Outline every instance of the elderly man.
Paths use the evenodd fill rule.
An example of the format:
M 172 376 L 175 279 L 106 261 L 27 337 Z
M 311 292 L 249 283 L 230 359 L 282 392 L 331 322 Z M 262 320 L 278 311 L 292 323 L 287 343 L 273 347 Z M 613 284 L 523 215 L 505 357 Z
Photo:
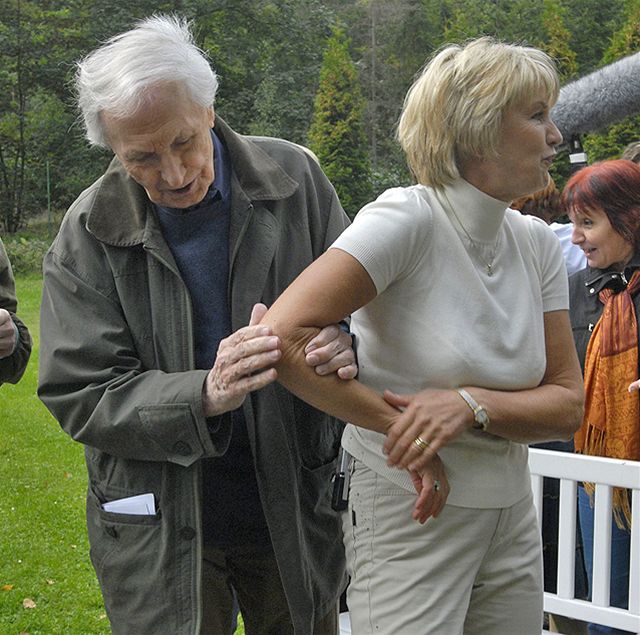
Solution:
M 279 341 L 259 322 L 266 309 L 293 278 L 332 243 L 348 222 L 331 185 L 308 152 L 283 140 L 240 136 L 212 110 L 218 81 L 205 58 L 194 45 L 187 25 L 177 19 L 155 16 L 107 42 L 79 63 L 77 78 L 79 101 L 90 142 L 111 148 L 115 156 L 105 174 L 79 197 L 67 214 L 44 263 L 40 396 L 68 434 L 85 445 L 88 472 L 87 519 L 92 558 L 114 634 L 225 634 L 232 630 L 234 596 L 239 602 L 247 633 L 336 633 L 337 600 L 345 583 L 339 517 L 330 508 L 331 483 L 343 424 L 305 405 L 275 383 L 274 362 L 280 358 Z M 308 347 L 308 361 L 320 373 L 336 372 L 346 380 L 356 373 L 348 335 L 335 326 L 321 331 Z
M 2 241 L 0 239 L 0 385 L 5 382 L 16 384 L 23 375 L 29 359 L 32 345 L 31 338 L 27 328 L 21 320 L 16 316 L 17 304 L 14 279 L 10 263 Z

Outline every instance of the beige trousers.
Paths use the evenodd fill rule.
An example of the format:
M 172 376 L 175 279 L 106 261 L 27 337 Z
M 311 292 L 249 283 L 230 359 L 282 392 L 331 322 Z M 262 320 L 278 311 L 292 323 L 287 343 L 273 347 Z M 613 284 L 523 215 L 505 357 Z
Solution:
M 416 495 L 400 488 L 356 461 L 351 478 L 349 508 L 342 514 L 348 572 L 352 576 L 347 596 L 353 635 L 539 635 L 542 630 L 542 565 L 540 532 L 530 495 L 512 507 L 499 509 L 472 509 L 447 505 L 440 516 L 421 526 L 410 518 Z

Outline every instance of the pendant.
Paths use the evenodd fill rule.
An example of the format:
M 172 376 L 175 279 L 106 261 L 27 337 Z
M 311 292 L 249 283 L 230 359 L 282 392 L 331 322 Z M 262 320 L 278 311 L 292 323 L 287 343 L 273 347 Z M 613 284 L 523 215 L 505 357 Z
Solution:
M 492 264 L 487 264 L 487 275 L 491 277 L 493 275 L 492 268 Z

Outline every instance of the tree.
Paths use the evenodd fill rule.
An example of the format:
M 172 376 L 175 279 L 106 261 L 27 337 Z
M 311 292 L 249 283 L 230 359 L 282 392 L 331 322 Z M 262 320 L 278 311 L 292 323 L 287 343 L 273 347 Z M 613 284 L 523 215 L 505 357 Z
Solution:
M 635 52 L 640 51 L 640 0 L 627 0 L 625 8 L 625 21 L 621 28 L 612 37 L 610 46 L 605 52 L 603 56 L 603 62 L 607 64 Z
M 281 136 L 301 144 L 308 144 L 307 135 L 313 112 L 313 97 L 315 93 L 322 59 L 322 50 L 327 36 L 330 32 L 331 16 L 319 0 L 279 0 L 266 3 L 262 11 L 261 22 L 269 26 L 258 46 L 260 52 L 259 67 L 261 79 L 254 96 L 252 121 L 249 129 L 251 133 Z
M 584 75 L 597 69 L 602 63 L 603 55 L 609 44 L 611 36 L 621 26 L 623 19 L 624 2 L 620 0 L 609 2 L 602 2 L 602 0 L 562 0 L 562 5 L 567 9 L 567 26 L 572 35 L 571 39 L 573 51 L 576 51 L 579 74 Z
M 625 146 L 629 143 L 640 139 L 640 115 L 634 115 L 612 125 L 605 131 L 588 135 L 585 139 L 584 146 L 590 161 L 618 158 Z M 625 19 L 620 29 L 613 34 L 609 46 L 603 56 L 603 63 L 607 64 L 640 51 L 640 0 L 627 0 L 625 7 Z
M 542 47 L 556 61 L 559 75 L 563 83 L 575 78 L 578 70 L 575 52 L 570 47 L 571 34 L 565 25 L 566 9 L 560 4 L 559 0 L 544 0 L 544 7 L 542 17 L 543 26 L 547 36 L 546 40 Z
M 374 195 L 389 187 L 410 184 L 412 179 L 399 145 L 396 140 L 395 131 L 405 95 L 414 77 L 430 55 L 442 42 L 442 14 L 439 0 L 427 0 L 419 3 L 412 0 L 367 0 L 368 21 L 362 28 L 363 35 L 369 35 L 361 41 L 363 52 L 357 66 L 361 69 L 367 98 L 366 121 L 373 172 Z
M 349 54 L 349 41 L 342 30 L 335 29 L 327 44 L 320 73 L 320 83 L 314 106 L 314 115 L 309 134 L 310 147 L 316 153 L 325 172 L 334 185 L 345 210 L 350 217 L 354 217 L 359 208 L 372 197 L 370 165 L 363 119 L 365 103 L 363 98 L 356 68 Z
M 67 87 L 69 76 L 74 66 L 69 62 L 76 57 L 82 38 L 75 21 L 83 15 L 81 7 L 72 1 L 74 12 L 67 6 L 61 8 L 50 2 L 35 2 L 27 0 L 5 0 L 0 9 L 0 128 L 0 212 L 5 231 L 12 233 L 22 226 L 28 213 L 45 207 L 47 198 L 46 163 L 49 158 L 54 168 L 53 182 L 60 188 L 62 167 L 69 157 L 74 155 L 74 144 L 79 141 L 79 135 L 67 134 L 73 123 L 73 114 L 63 101 L 69 98 Z

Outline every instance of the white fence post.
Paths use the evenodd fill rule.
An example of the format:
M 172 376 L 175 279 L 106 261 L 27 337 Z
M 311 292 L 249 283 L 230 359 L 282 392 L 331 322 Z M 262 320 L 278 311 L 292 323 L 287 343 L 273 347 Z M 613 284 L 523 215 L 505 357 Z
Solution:
M 541 493 L 541 482 L 543 477 L 560 479 L 560 507 L 559 520 L 557 593 L 545 593 L 544 603 L 545 611 L 585 621 L 607 625 L 634 633 L 640 633 L 640 462 L 602 458 L 531 448 L 529 458 L 533 490 Z M 629 609 L 622 609 L 610 606 L 610 573 L 611 567 L 610 546 L 612 526 L 612 500 L 614 487 L 622 487 L 632 490 L 632 515 L 629 596 Z M 595 482 L 594 517 L 593 588 L 591 601 L 576 599 L 574 585 L 575 571 L 576 499 L 577 485 L 582 482 Z M 540 521 L 542 512 L 542 496 L 534 496 Z

